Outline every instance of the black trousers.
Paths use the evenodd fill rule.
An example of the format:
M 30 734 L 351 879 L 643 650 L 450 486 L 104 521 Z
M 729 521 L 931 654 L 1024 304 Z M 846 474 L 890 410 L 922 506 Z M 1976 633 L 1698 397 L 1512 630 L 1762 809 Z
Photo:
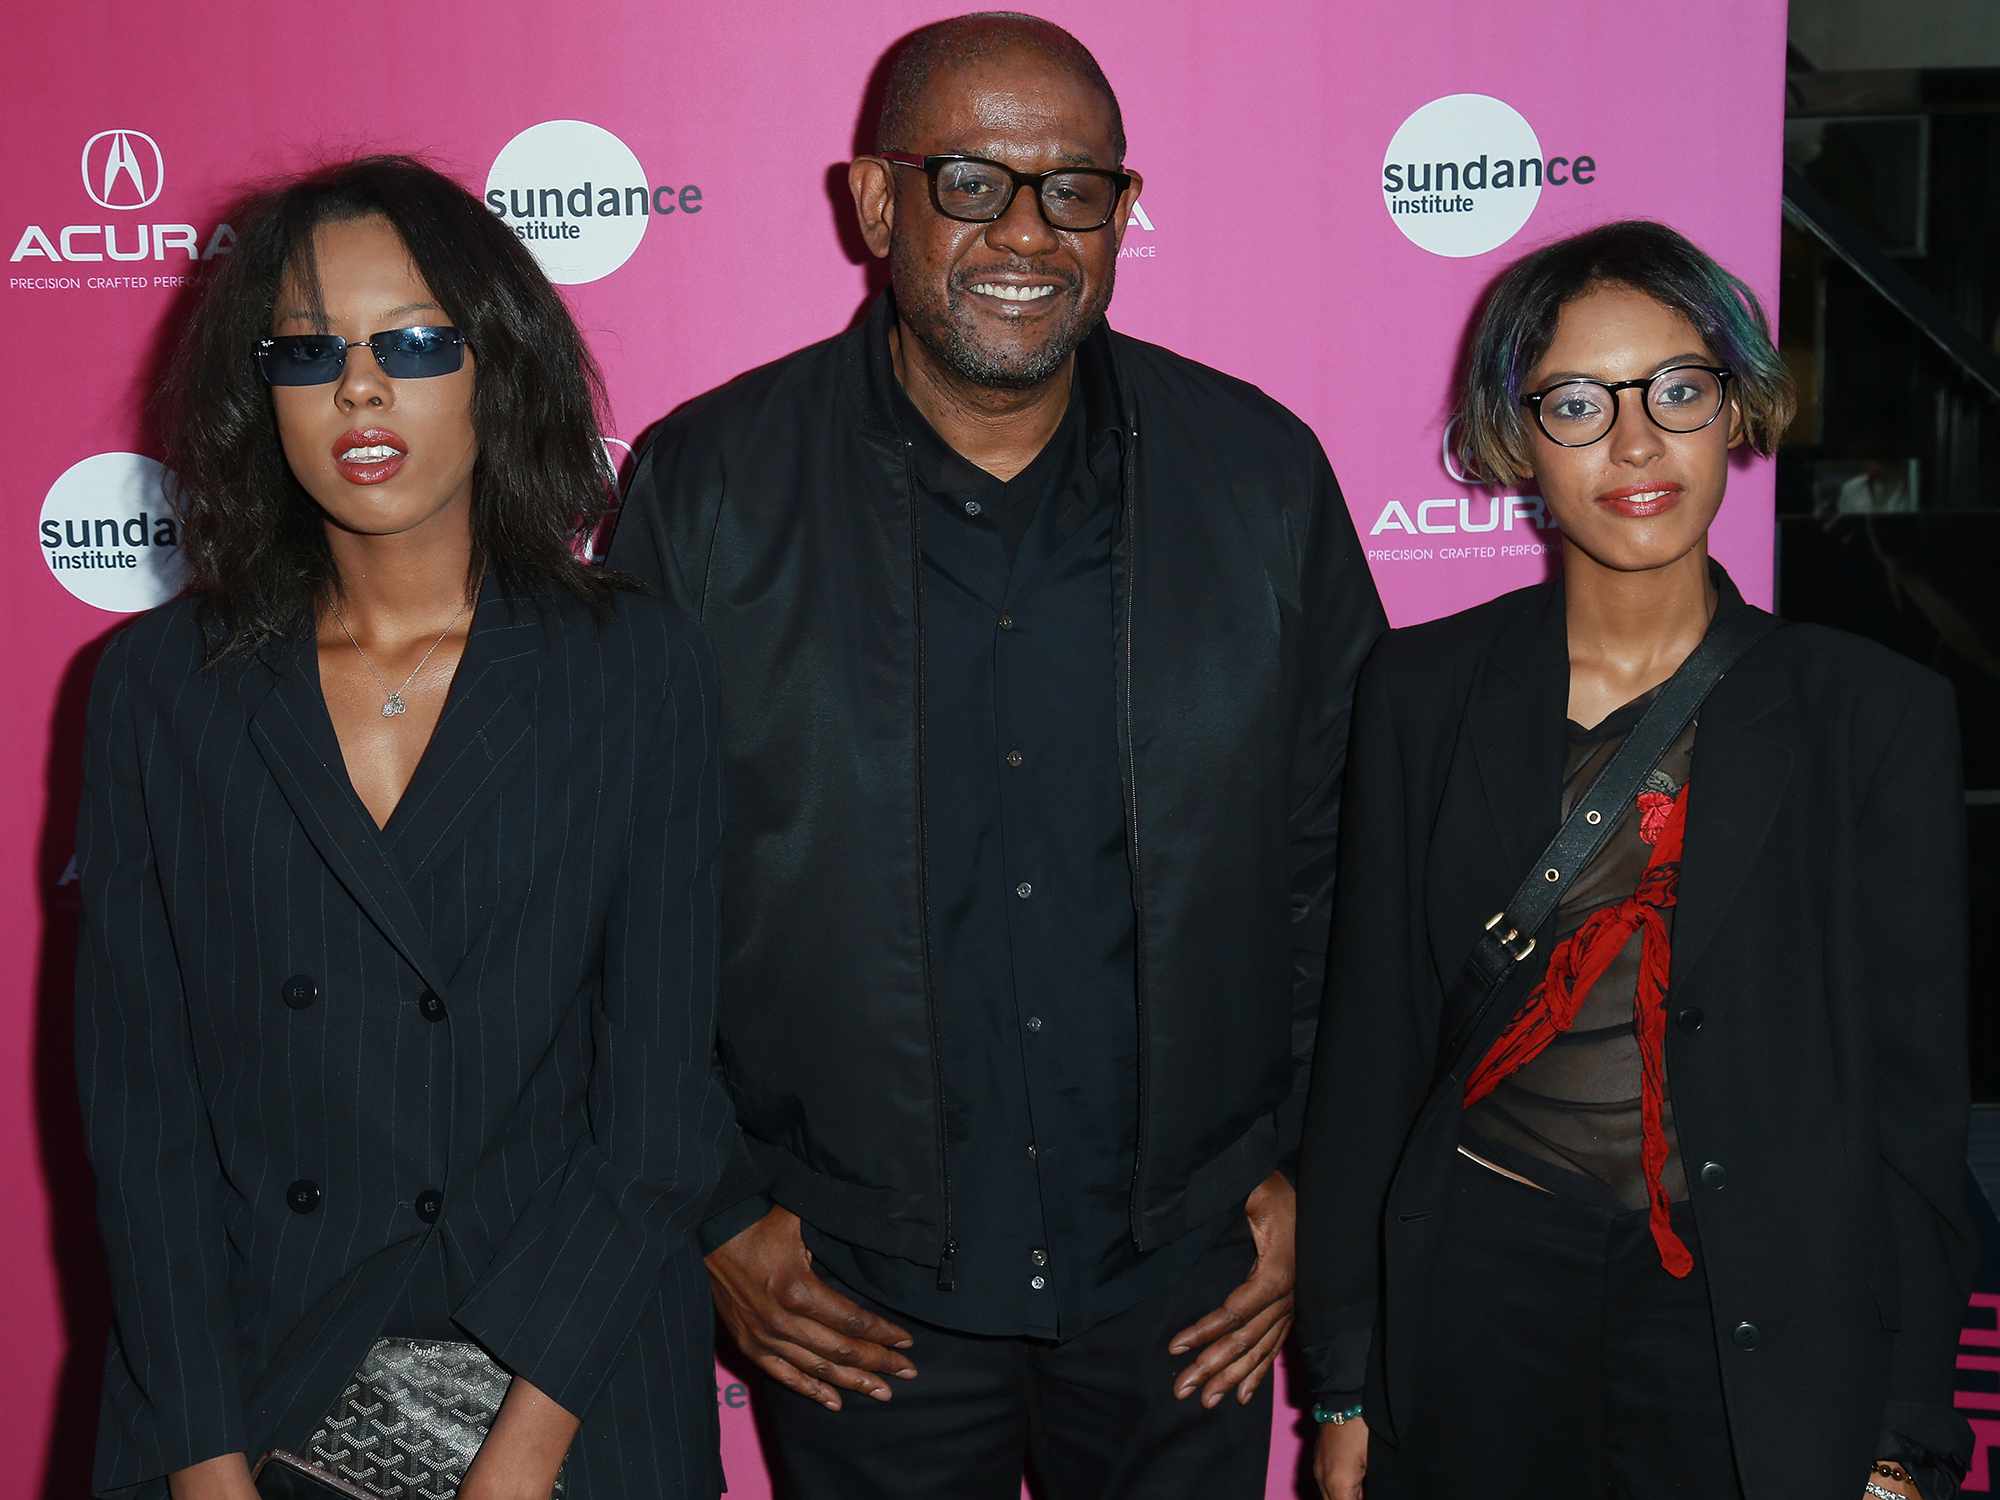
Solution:
M 1695 1270 L 1679 1281 L 1662 1269 L 1644 1212 L 1612 1213 L 1519 1184 L 1460 1157 L 1430 1279 L 1428 1327 L 1412 1412 L 1400 1423 L 1397 1446 L 1372 1442 L 1365 1500 L 1463 1500 L 1472 1496 L 1540 1496 L 1555 1500 L 1653 1500 L 1658 1497 L 1740 1500 L 1701 1249 L 1685 1204 L 1674 1206 L 1673 1225 L 1695 1255 Z
M 1248 1273 L 1254 1251 L 1243 1237 L 1231 1236 L 1168 1290 L 1065 1341 L 964 1335 L 909 1319 L 835 1281 L 840 1291 L 910 1330 L 919 1377 L 895 1385 L 891 1403 L 843 1392 L 843 1410 L 834 1414 L 758 1375 L 755 1402 L 778 1500 L 1018 1500 L 1025 1469 L 1045 1500 L 1262 1500 L 1273 1406 L 1269 1380 L 1246 1407 L 1228 1395 L 1214 1410 L 1173 1398 L 1174 1375 L 1196 1356 L 1168 1356 L 1170 1337 L 1218 1305 Z

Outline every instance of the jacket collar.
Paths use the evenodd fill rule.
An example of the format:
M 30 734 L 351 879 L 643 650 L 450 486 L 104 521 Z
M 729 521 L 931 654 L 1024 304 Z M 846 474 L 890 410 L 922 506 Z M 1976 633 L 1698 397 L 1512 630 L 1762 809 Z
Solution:
M 1468 730 L 1496 837 L 1491 846 L 1495 858 L 1493 908 L 1499 909 L 1557 828 L 1564 765 L 1569 673 L 1563 588 L 1559 580 L 1528 596 L 1495 638 L 1484 672 L 1468 706 Z
M 1672 971 L 1676 983 L 1690 973 L 1734 908 L 1736 894 L 1767 838 L 1802 741 L 1784 654 L 1771 648 L 1786 633 L 1781 629 L 1750 650 L 1712 691 L 1699 716 L 1689 782 L 1686 843 L 1674 917 Z M 1750 610 L 1718 567 L 1728 607 Z
M 310 631 L 269 644 L 260 654 L 269 684 L 250 708 L 250 734 L 307 837 L 344 887 L 435 992 L 444 993 L 450 976 L 431 948 L 430 935 L 411 898 L 410 883 L 463 838 L 475 815 L 498 791 L 506 766 L 524 751 L 533 719 L 533 705 L 546 627 L 530 600 L 505 593 L 490 576 L 482 585 L 465 647 L 438 724 L 387 827 L 379 830 L 352 787 L 321 689 L 315 643 Z
M 1788 741 L 1790 693 L 1779 659 L 1765 643 L 1749 652 L 1714 689 L 1699 715 L 1690 785 L 1689 829 L 1675 919 L 1674 974 L 1685 975 L 1724 920 L 1740 882 L 1766 836 L 1792 762 Z M 1565 762 L 1569 670 L 1564 589 L 1559 577 L 1545 588 L 1523 595 L 1523 605 L 1502 625 L 1468 709 L 1468 727 L 1495 834 L 1480 884 L 1492 886 L 1495 909 L 1507 899 L 1558 827 Z M 1750 608 L 1721 565 L 1710 562 L 1719 597 L 1716 619 Z

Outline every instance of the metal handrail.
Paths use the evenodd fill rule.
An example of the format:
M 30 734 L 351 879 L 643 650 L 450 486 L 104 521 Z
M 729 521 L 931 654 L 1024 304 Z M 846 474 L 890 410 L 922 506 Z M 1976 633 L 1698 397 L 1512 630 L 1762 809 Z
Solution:
M 1782 205 L 1785 218 L 1810 235 L 1853 270 L 1995 400 L 2000 400 L 2000 358 L 1965 331 L 1929 290 L 1875 246 L 1866 231 L 1822 195 L 1795 166 L 1784 167 Z

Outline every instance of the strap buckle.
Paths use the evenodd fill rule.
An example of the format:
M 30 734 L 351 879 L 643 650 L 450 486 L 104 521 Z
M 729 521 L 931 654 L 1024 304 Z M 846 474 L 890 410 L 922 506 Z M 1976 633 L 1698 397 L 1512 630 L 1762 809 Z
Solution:
M 1504 935 L 1496 938 L 1516 962 L 1524 962 L 1536 949 L 1537 939 L 1530 937 L 1526 939 L 1524 946 L 1515 946 L 1522 940 L 1518 929 L 1510 924 Z M 1485 924 L 1485 930 L 1491 932 L 1508 918 L 1503 910 L 1494 914 Z

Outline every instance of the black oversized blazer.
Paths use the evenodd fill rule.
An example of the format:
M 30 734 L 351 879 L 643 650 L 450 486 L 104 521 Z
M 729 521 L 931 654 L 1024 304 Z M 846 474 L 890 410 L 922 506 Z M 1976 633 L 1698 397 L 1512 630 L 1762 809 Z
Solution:
M 184 599 L 136 620 L 107 647 L 91 699 L 79 844 L 84 910 L 78 985 L 78 1069 L 115 1299 L 95 1476 L 97 1491 L 164 1496 L 166 1471 L 222 1453 L 301 1445 L 387 1319 L 424 1246 L 425 1275 L 443 1258 L 458 1326 L 584 1421 L 568 1464 L 576 1500 L 712 1496 L 718 1491 L 709 1291 L 688 1231 L 718 1174 L 730 1111 L 712 1072 L 719 791 L 712 659 L 695 629 L 665 602 L 626 595 L 601 623 L 574 599 L 512 596 L 488 580 L 434 737 L 386 830 L 378 831 L 351 787 L 322 695 L 312 640 L 282 641 L 254 659 L 203 669 L 194 607 Z
M 1952 1408 L 1954 1353 L 1977 1243 L 1965 1202 L 1967 911 L 1959 740 L 1948 685 L 1876 644 L 1820 626 L 1784 625 L 1752 649 L 1715 689 L 1699 714 L 1671 966 L 1667 1064 L 1683 1158 L 1724 1163 L 1727 1187 L 1695 1186 L 1693 1199 L 1739 1468 L 1750 1500 L 1855 1494 L 1885 1425 L 1937 1452 L 1967 1453 L 1970 1434 Z M 1319 1033 L 1301 1178 L 1299 1301 L 1308 1377 L 1320 1391 L 1367 1388 L 1370 1426 L 1392 1441 L 1423 1361 L 1463 1356 L 1422 1344 L 1425 1267 L 1441 1163 L 1455 1148 L 1460 1105 L 1431 1099 L 1448 985 L 1489 916 L 1507 900 L 1559 823 L 1569 673 L 1561 587 L 1556 582 L 1385 637 L 1363 673 L 1355 713 L 1326 1004 Z M 1718 568 L 1725 609 L 1747 608 Z

